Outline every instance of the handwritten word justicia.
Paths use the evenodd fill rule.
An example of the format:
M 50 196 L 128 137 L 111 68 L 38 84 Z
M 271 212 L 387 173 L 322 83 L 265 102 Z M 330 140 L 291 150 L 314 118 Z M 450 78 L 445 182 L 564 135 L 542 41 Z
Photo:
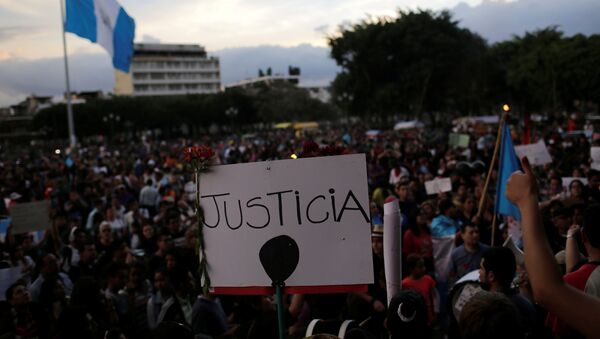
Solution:
M 221 193 L 202 195 L 201 199 L 213 200 L 201 203 L 205 207 L 205 215 L 210 215 L 212 220 L 204 220 L 204 226 L 211 228 L 216 228 L 224 221 L 227 227 L 233 230 L 238 229 L 244 225 L 254 229 L 261 229 L 270 225 L 272 218 L 278 220 L 280 226 L 284 226 L 284 219 L 292 217 L 296 219 L 298 226 L 304 223 L 317 224 L 328 222 L 342 222 L 345 216 L 351 217 L 362 216 L 366 223 L 370 222 L 369 216 L 352 190 L 348 190 L 341 200 L 335 191 L 332 187 L 326 195 L 318 195 L 307 199 L 297 190 L 288 190 L 272 192 L 246 199 L 231 199 L 231 193 Z M 258 220 L 250 220 L 245 218 L 249 213 L 251 208 L 254 216 L 259 209 L 264 216 Z M 283 208 L 290 205 L 288 199 L 293 199 L 295 208 Z M 207 213 L 210 209 L 216 213 Z

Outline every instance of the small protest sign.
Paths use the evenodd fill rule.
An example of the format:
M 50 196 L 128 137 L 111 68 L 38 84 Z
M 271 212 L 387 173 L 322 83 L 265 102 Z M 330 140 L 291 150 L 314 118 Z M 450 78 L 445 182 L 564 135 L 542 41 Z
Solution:
M 562 177 L 562 185 L 566 192 L 569 188 L 571 184 L 574 180 L 579 180 L 584 186 L 588 185 L 588 181 L 587 178 L 577 177 Z
M 598 170 L 600 171 L 600 147 L 591 147 L 590 154 L 592 161 L 591 166 L 593 169 Z
M 370 222 L 365 154 L 348 155 L 215 166 L 208 172 L 202 174 L 200 186 L 200 199 L 204 212 L 204 233 L 209 274 L 215 293 L 242 294 L 262 294 L 271 290 L 271 267 L 267 275 L 258 252 L 270 241 L 283 235 L 288 243 L 295 243 L 298 248 L 298 261 L 284 283 L 288 292 L 313 292 L 362 290 L 373 281 L 370 239 Z M 269 262 L 263 255 L 262 262 Z M 263 248 L 263 253 L 270 252 Z
M 18 234 L 45 229 L 51 225 L 51 221 L 49 217 L 50 200 L 43 200 L 35 202 L 18 204 L 11 206 L 10 210 L 13 226 L 13 233 Z
M 469 145 L 470 140 L 470 136 L 467 134 L 463 134 L 451 133 L 449 136 L 449 145 L 452 147 L 458 147 L 467 148 Z
M 5 240 L 8 228 L 10 225 L 12 221 L 11 218 L 7 217 L 8 218 L 0 218 L 0 241 L 4 242 Z
M 436 178 L 436 179 L 429 181 L 425 182 L 425 186 L 427 194 L 429 195 L 433 195 L 441 193 L 448 192 L 452 191 L 452 184 L 450 178 Z
M 514 147 L 516 155 L 520 158 L 526 155 L 531 165 L 537 165 L 541 166 L 552 162 L 552 158 L 550 154 L 547 149 L 546 145 L 543 139 L 534 144 L 522 145 Z

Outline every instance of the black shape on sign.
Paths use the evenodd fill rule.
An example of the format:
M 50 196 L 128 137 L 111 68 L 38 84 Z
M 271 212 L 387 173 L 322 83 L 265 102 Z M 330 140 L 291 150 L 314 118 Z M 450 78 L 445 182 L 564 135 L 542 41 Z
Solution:
M 275 285 L 283 284 L 291 275 L 295 270 L 299 261 L 299 249 L 297 244 L 294 239 L 286 235 L 281 235 L 267 241 L 260 249 L 259 256 L 261 263 L 265 271 Z

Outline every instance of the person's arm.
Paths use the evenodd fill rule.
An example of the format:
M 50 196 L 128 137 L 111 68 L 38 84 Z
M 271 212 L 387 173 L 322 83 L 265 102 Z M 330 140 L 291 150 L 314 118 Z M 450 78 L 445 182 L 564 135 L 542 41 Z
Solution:
M 291 299 L 291 302 L 288 309 L 289 313 L 294 317 L 297 318 L 300 314 L 303 308 L 304 304 L 304 296 L 301 294 L 294 294 Z
M 567 236 L 565 252 L 566 256 L 566 273 L 572 272 L 575 266 L 580 262 L 581 258 L 577 241 L 578 236 L 580 233 L 580 225 L 572 225 L 567 232 Z
M 383 312 L 386 310 L 386 306 L 382 302 L 368 294 L 363 292 L 353 292 L 355 295 L 362 299 L 366 302 L 372 305 L 373 310 L 377 312 Z
M 600 300 L 568 285 L 562 280 L 553 257 L 542 226 L 540 212 L 538 207 L 537 184 L 528 160 L 525 156 L 521 161 L 524 172 L 514 172 L 507 182 L 506 197 L 519 207 L 522 218 L 521 222 L 522 226 L 525 252 L 525 261 L 533 291 L 535 300 L 541 304 L 549 311 L 555 314 L 561 319 L 587 337 L 595 337 L 600 331 L 600 322 L 598 322 L 598 314 L 600 314 Z

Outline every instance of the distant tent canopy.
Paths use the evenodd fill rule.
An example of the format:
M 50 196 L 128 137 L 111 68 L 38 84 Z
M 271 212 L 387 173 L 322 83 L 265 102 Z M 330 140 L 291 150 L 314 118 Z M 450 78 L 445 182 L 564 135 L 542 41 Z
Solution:
M 383 136 L 383 132 L 380 130 L 369 130 L 364 134 L 369 138 L 377 138 L 381 136 Z
M 293 127 L 291 122 L 281 122 L 283 123 L 278 123 L 274 125 L 274 128 L 277 129 L 285 129 Z
M 499 116 L 495 115 L 490 115 L 488 116 L 463 117 L 453 120 L 453 125 L 466 124 L 475 124 L 479 123 L 486 124 L 498 124 L 500 120 L 499 121 Z
M 294 123 L 288 122 L 282 122 L 274 125 L 275 130 L 276 129 L 285 129 L 292 128 L 297 130 L 304 129 L 318 129 L 320 125 L 316 122 L 298 122 Z
M 395 130 L 404 130 L 415 129 L 419 129 L 424 127 L 424 125 L 421 121 L 415 120 L 411 120 L 413 121 L 401 121 L 395 124 L 394 129 Z
M 319 124 L 316 122 L 297 122 L 299 123 L 294 123 L 294 129 L 317 129 L 319 128 Z

